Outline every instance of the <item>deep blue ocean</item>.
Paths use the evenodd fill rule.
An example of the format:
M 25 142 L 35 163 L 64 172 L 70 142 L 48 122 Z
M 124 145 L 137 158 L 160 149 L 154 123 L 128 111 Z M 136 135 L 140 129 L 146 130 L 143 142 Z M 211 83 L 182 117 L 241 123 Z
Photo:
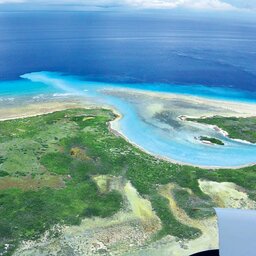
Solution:
M 0 80 L 17 80 L 20 75 L 36 71 L 56 71 L 73 75 L 78 75 L 87 80 L 124 83 L 156 83 L 184 85 L 200 85 L 237 88 L 249 91 L 256 91 L 256 19 L 250 19 L 219 16 L 188 15 L 170 12 L 156 13 L 136 12 L 132 13 L 118 12 L 0 12 Z

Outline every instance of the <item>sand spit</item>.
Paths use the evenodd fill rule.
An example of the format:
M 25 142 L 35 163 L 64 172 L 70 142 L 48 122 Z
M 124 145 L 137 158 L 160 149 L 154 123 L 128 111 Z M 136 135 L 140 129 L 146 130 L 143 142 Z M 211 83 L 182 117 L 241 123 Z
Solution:
M 29 117 L 52 113 L 56 111 L 59 111 L 67 109 L 77 108 L 84 107 L 84 106 L 85 105 L 78 101 L 75 101 L 71 102 L 59 102 L 39 103 L 35 103 L 19 107 L 5 108 L 0 108 L 0 121 L 16 119 Z
M 172 93 L 167 93 L 147 91 L 142 90 L 128 89 L 108 89 L 110 88 L 102 90 L 107 94 L 116 95 L 124 96 L 122 97 L 132 96 L 133 99 L 138 99 L 142 100 L 142 102 L 146 100 L 145 97 L 151 98 L 151 103 L 153 99 L 163 101 L 168 101 L 177 103 L 180 102 L 192 104 L 199 106 L 208 106 L 219 111 L 223 110 L 223 112 L 226 112 L 227 116 L 248 117 L 256 115 L 255 108 L 255 104 L 251 103 L 247 103 L 231 101 L 220 100 L 214 99 L 210 99 L 197 96 L 176 94 Z M 151 110 L 155 111 L 153 112 L 161 110 L 161 106 L 158 104 L 153 104 L 154 108 Z M 190 116 L 197 118 L 202 116 L 194 115 Z M 207 112 L 204 116 L 207 117 L 208 115 Z M 211 114 L 209 116 L 213 116 Z

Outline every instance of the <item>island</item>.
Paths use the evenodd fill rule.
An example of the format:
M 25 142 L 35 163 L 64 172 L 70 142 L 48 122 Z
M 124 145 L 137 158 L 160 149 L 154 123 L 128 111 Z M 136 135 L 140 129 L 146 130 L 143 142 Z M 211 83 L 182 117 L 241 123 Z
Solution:
M 221 140 L 214 138 L 205 136 L 201 136 L 199 137 L 200 141 L 201 141 L 205 143 L 207 143 L 219 145 L 224 145 L 224 144 Z

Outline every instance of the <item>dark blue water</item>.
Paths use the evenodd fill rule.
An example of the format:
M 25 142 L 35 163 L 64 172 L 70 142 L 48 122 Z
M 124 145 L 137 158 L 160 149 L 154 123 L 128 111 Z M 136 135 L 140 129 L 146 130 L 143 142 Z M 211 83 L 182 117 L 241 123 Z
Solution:
M 6 13 L 2 12 L 0 16 L 0 80 L 17 80 L 21 74 L 44 70 L 61 72 L 74 75 L 78 75 L 86 80 L 124 83 L 154 83 L 173 84 L 202 85 L 239 88 L 245 90 L 256 91 L 256 23 L 252 20 L 212 17 L 211 18 L 165 13 L 163 15 L 146 13 L 126 13 L 100 12 L 96 13 L 70 12 L 26 12 Z

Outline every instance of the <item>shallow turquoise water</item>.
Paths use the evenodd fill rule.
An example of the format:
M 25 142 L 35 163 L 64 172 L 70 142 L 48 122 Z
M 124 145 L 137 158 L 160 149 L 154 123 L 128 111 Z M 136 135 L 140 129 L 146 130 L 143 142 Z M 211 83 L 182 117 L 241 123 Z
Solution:
M 254 94 L 227 88 L 210 88 L 200 85 L 191 87 L 183 86 L 166 86 L 158 84 L 118 84 L 84 81 L 76 77 L 66 76 L 59 73 L 45 72 L 37 72 L 23 75 L 21 80 L 0 83 L 0 97 L 13 96 L 28 94 L 34 95 L 41 94 L 68 93 L 82 97 L 89 97 L 97 102 L 115 107 L 123 116 L 120 121 L 120 128 L 123 134 L 132 142 L 149 152 L 178 162 L 182 162 L 199 166 L 212 167 L 233 167 L 255 163 L 256 161 L 256 145 L 239 142 L 227 138 L 207 126 L 196 124 L 186 124 L 186 128 L 177 130 L 167 131 L 147 122 L 139 115 L 137 107 L 130 102 L 116 96 L 107 95 L 101 92 L 100 89 L 117 87 L 150 90 L 198 96 L 210 98 L 256 103 L 256 98 Z M 193 138 L 202 135 L 214 136 L 224 141 L 225 146 L 211 145 L 203 144 Z

